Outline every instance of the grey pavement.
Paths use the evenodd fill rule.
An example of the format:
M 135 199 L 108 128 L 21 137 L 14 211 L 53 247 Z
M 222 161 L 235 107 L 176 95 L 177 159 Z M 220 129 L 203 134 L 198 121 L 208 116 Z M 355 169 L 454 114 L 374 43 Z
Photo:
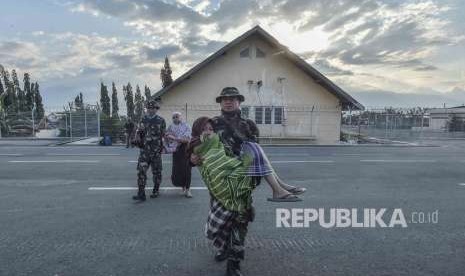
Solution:
M 456 141 L 440 147 L 274 147 L 265 149 L 280 176 L 291 184 L 305 187 L 309 190 L 302 195 L 303 201 L 296 203 L 271 203 L 266 200 L 272 193 L 264 182 L 255 190 L 254 197 L 257 218 L 250 226 L 245 260 L 242 264 L 244 275 L 465 275 L 465 142 Z M 187 199 L 179 195 L 179 191 L 170 189 L 170 156 L 164 156 L 163 190 L 160 198 L 148 200 L 140 205 L 132 202 L 131 197 L 136 191 L 127 189 L 135 186 L 137 150 L 120 147 L 81 146 L 77 147 L 0 146 L 0 275 L 224 275 L 225 264 L 213 262 L 214 251 L 203 235 L 203 229 L 208 210 L 209 196 L 195 168 L 193 172 L 193 199 Z M 276 228 L 276 208 L 389 208 L 401 208 L 408 222 L 408 228 L 325 228 L 313 223 L 309 228 Z M 438 223 L 416 224 L 410 221 L 413 212 L 429 213 L 438 210 Z

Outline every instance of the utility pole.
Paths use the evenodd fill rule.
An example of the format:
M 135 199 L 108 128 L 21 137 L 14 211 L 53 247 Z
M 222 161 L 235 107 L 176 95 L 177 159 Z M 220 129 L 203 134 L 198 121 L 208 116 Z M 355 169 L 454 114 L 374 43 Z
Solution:
M 70 112 L 69 110 L 70 114 L 70 139 L 71 141 L 73 137 L 72 128 L 72 110 L 70 106 Z
M 88 135 L 87 130 L 87 113 L 86 109 L 87 111 L 87 106 L 84 106 L 84 115 L 85 131 L 85 137 L 87 138 Z
M 35 137 L 35 121 L 34 114 L 36 109 L 36 105 L 35 102 L 33 108 L 31 112 L 32 114 L 31 113 L 32 117 L 32 137 Z

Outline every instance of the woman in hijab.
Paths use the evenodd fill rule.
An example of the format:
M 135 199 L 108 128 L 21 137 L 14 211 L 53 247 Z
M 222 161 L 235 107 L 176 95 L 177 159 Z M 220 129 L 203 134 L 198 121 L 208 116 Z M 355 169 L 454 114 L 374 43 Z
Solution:
M 182 187 L 184 195 L 189 198 L 193 197 L 190 191 L 191 177 L 191 166 L 186 152 L 186 148 L 191 136 L 191 130 L 187 123 L 183 122 L 181 113 L 175 111 L 172 116 L 172 124 L 168 127 L 165 138 L 165 152 L 173 154 L 172 165 L 172 174 L 171 176 L 172 184 L 177 187 Z

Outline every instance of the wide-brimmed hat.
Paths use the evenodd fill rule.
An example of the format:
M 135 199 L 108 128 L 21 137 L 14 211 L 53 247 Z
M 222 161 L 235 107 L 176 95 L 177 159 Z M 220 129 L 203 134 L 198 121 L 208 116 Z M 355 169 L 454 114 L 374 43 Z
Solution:
M 240 102 L 243 102 L 245 100 L 244 96 L 240 94 L 239 90 L 235 87 L 227 87 L 223 88 L 220 94 L 216 99 L 216 102 L 219 103 L 221 102 L 222 98 L 227 97 L 234 97 L 238 98 Z

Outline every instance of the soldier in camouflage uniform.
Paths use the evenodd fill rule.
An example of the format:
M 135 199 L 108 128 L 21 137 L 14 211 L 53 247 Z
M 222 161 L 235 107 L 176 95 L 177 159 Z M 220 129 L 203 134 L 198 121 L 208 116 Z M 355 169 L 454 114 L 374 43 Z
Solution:
M 215 261 L 223 261 L 227 259 L 227 275 L 242 275 L 240 269 L 240 261 L 244 259 L 244 244 L 248 230 L 248 224 L 254 219 L 254 210 L 252 206 L 243 213 L 231 212 L 224 208 L 213 196 L 211 199 L 211 209 L 208 218 L 206 232 L 207 236 L 216 236 L 215 246 L 220 247 L 220 249 L 215 256 Z M 252 120 L 241 118 L 240 103 L 244 101 L 244 96 L 240 94 L 237 88 L 233 87 L 225 87 L 215 101 L 221 105 L 221 115 L 212 118 L 212 125 L 214 132 L 218 134 L 221 141 L 224 145 L 226 153 L 230 156 L 240 157 L 241 148 L 244 141 L 254 142 L 258 143 L 259 129 Z M 193 153 L 190 159 L 193 166 L 201 164 L 201 159 Z M 254 177 L 255 184 L 258 185 L 260 181 L 260 177 Z
M 135 142 L 140 148 L 140 154 L 138 159 L 137 172 L 138 195 L 132 197 L 134 200 L 145 201 L 146 197 L 145 193 L 145 189 L 147 178 L 147 170 L 151 167 L 153 178 L 154 187 L 150 198 L 156 198 L 159 194 L 159 189 L 162 178 L 162 160 L 161 155 L 163 147 L 163 140 L 166 130 L 166 124 L 164 119 L 160 116 L 156 114 L 159 108 L 159 104 L 155 100 L 150 100 L 147 104 L 147 113 L 141 120 L 138 126 Z

